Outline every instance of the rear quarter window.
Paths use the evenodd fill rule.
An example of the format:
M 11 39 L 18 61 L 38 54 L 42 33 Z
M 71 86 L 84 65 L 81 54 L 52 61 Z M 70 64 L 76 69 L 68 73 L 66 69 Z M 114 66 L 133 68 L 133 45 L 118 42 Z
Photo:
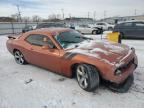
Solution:
M 47 36 L 39 35 L 29 35 L 26 39 L 27 42 L 33 45 L 42 46 L 44 45 L 43 38 Z
M 26 39 L 26 41 L 30 44 L 34 45 L 39 46 L 49 45 L 50 48 L 56 48 L 55 44 L 54 44 L 50 38 L 46 36 L 37 34 L 31 34 L 33 35 L 29 35 Z M 47 40 L 47 42 L 42 41 L 44 40 L 45 37 Z
M 131 22 L 127 22 L 129 23 L 123 23 L 123 26 L 126 27 L 132 27 L 133 25 L 133 23 Z
M 144 22 L 139 22 L 135 23 L 135 26 L 138 27 L 144 27 Z

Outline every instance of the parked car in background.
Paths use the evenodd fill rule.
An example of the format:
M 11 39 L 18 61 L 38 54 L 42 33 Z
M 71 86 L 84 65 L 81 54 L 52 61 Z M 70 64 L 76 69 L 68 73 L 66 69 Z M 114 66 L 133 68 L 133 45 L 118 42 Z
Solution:
M 42 67 L 52 71 L 66 76 L 71 78 L 76 77 L 78 83 L 81 88 L 87 91 L 93 91 L 98 88 L 101 81 L 104 80 L 111 83 L 111 89 L 115 90 L 119 92 L 126 92 L 129 88 L 133 82 L 133 73 L 136 68 L 138 63 L 136 54 L 135 53 L 135 49 L 123 44 L 104 42 L 97 42 L 94 40 L 85 37 L 80 33 L 74 30 L 66 28 L 44 28 L 30 31 L 23 34 L 18 37 L 9 37 L 7 44 L 7 48 L 14 57 L 17 63 L 22 65 L 28 63 Z
M 57 27 L 65 27 L 67 26 L 63 23 L 51 22 L 53 23 L 41 23 L 36 26 L 36 29 L 44 28 Z
M 22 33 L 24 33 L 35 29 L 37 27 L 33 25 L 34 26 L 30 25 L 26 25 L 22 30 Z
M 104 31 L 100 28 L 96 27 L 92 27 L 88 25 L 78 25 L 80 26 L 75 26 L 75 30 L 83 34 L 100 34 Z
M 144 39 L 144 21 L 139 21 L 131 20 L 133 21 L 128 21 L 119 23 L 115 26 L 113 32 L 120 32 L 122 37 L 123 38 L 128 39 L 126 38 L 137 39 Z
M 106 22 L 97 22 L 97 23 L 92 26 L 94 27 L 98 27 L 103 29 L 104 30 L 113 30 L 114 27 L 115 26 Z
M 23 33 L 36 29 L 44 28 L 57 27 L 62 27 L 62 28 L 67 26 L 63 23 L 51 22 L 48 23 L 42 23 L 35 25 L 37 26 L 32 26 L 28 25 L 23 28 L 22 31 Z

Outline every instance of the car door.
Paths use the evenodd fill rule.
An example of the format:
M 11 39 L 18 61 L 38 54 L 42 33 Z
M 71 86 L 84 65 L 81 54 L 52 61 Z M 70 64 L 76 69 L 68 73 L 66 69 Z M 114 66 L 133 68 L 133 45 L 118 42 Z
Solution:
M 86 25 L 80 25 L 79 27 L 79 31 L 82 33 L 92 33 L 92 29 Z
M 81 33 L 85 33 L 84 28 L 81 26 L 77 26 L 76 29 L 78 31 Z
M 97 25 L 98 27 L 103 29 L 104 30 L 108 29 L 107 28 L 105 23 L 97 23 Z
M 125 38 L 133 38 L 135 35 L 135 31 L 134 27 L 135 29 L 134 24 L 133 22 L 127 22 L 122 24 L 121 25 L 119 29 L 120 29 L 120 33 L 121 32 L 124 34 Z
M 84 29 L 85 33 L 90 34 L 92 33 L 92 28 L 87 25 L 84 25 Z
M 25 39 L 28 44 L 30 44 L 30 47 L 28 48 L 27 55 L 26 55 L 29 60 L 31 64 L 37 65 L 44 68 L 57 72 L 61 73 L 59 72 L 61 72 L 60 64 L 59 66 L 60 60 L 60 54 L 59 50 L 48 36 L 37 34 L 34 34 L 30 35 Z M 42 47 L 46 45 L 52 46 L 54 46 L 48 49 L 45 49 Z M 42 40 L 45 38 L 47 38 L 48 42 L 47 43 Z
M 144 22 L 136 22 L 134 23 L 135 29 L 135 38 L 144 38 Z
M 108 30 L 108 27 L 107 27 L 106 23 L 101 23 L 101 25 L 104 30 Z

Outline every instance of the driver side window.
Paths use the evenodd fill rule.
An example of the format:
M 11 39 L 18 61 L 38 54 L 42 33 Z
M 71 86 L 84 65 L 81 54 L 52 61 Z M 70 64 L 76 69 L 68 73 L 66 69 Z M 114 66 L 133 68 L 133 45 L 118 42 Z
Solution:
M 39 46 L 49 45 L 50 48 L 56 48 L 52 41 L 51 42 L 51 38 L 50 40 L 47 36 L 36 34 L 31 34 L 33 35 L 29 35 L 26 39 L 26 41 L 30 44 L 34 45 Z M 44 38 L 48 39 L 47 40 L 47 42 L 44 42 Z

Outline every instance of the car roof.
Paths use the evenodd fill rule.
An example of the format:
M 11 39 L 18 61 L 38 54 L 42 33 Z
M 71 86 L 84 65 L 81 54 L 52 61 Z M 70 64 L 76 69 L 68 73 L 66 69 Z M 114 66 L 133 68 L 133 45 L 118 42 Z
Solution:
M 37 25 L 44 24 L 65 24 L 61 22 L 42 22 L 44 23 L 40 23 Z
M 36 26 L 37 29 L 41 28 L 45 28 L 56 27 L 65 27 L 67 26 L 63 23 L 58 22 L 54 23 L 53 22 L 49 22 L 47 23 L 41 23 Z
M 39 23 L 37 26 L 49 25 L 53 24 L 54 25 L 66 25 L 63 23 L 57 22 L 53 23 L 55 22 L 48 22 L 46 23 Z
M 126 23 L 139 22 L 144 22 L 144 20 L 127 20 L 129 21 L 124 21 L 117 23 L 119 24 Z
M 58 33 L 69 31 L 73 29 L 67 28 L 63 28 L 59 27 L 61 28 L 56 27 L 52 27 L 50 28 L 43 28 L 37 29 L 30 31 L 29 32 L 29 33 L 34 34 L 35 33 L 48 34 L 60 34 Z
M 96 24 L 99 23 L 108 23 L 106 22 L 102 21 L 100 22 L 96 22 Z

